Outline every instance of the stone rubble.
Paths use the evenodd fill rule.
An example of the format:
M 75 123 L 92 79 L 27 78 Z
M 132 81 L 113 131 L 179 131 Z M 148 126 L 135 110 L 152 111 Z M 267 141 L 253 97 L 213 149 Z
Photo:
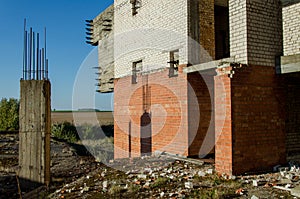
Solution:
M 196 198 L 201 196 L 207 194 L 208 198 L 249 198 L 253 199 L 262 198 L 293 198 L 288 191 L 274 188 L 278 185 L 285 186 L 289 185 L 291 187 L 300 182 L 294 182 L 282 176 L 279 172 L 260 175 L 234 176 L 230 176 L 224 177 L 216 175 L 212 164 L 196 164 L 188 163 L 183 160 L 175 160 L 170 157 L 148 157 L 118 160 L 114 160 L 109 163 L 111 168 L 104 166 L 94 171 L 94 175 L 89 174 L 90 179 L 84 178 L 86 182 L 73 182 L 72 186 L 64 187 L 60 190 L 65 190 L 64 194 L 57 192 L 49 198 L 69 197 L 73 198 L 87 196 L 98 196 L 102 198 L 120 197 L 127 198 L 134 196 L 134 198 L 182 198 L 189 197 Z M 81 190 L 76 191 L 78 186 L 83 183 L 90 188 L 88 193 Z M 287 176 L 292 172 L 289 168 L 284 175 Z M 118 167 L 123 169 L 123 171 L 116 170 Z M 68 194 L 70 189 L 72 190 L 72 195 Z M 88 181 L 94 179 L 93 183 Z M 296 193 L 292 192 L 296 197 Z
M 229 176 L 223 175 L 219 176 L 215 174 L 213 164 L 197 160 L 169 156 L 161 153 L 157 156 L 108 161 L 107 165 L 96 162 L 93 157 L 84 155 L 79 155 L 75 147 L 63 142 L 51 140 L 51 149 L 52 165 L 51 169 L 52 175 L 52 184 L 48 192 L 50 198 L 122 198 L 196 198 L 202 196 L 209 198 L 251 198 L 255 199 L 270 198 L 300 198 L 300 170 L 298 165 L 294 163 L 287 166 L 276 165 L 273 173 L 266 173 L 261 175 Z M 6 198 L 14 198 L 18 197 L 15 177 L 13 173 L 1 171 L 0 174 L 0 195 Z M 9 146 L 0 142 L 0 152 L 5 155 L 5 150 L 9 148 L 11 154 L 17 154 L 17 146 L 14 142 L 9 142 Z M 17 161 L 7 164 L 17 166 Z M 1 160 L 0 165 L 4 163 Z

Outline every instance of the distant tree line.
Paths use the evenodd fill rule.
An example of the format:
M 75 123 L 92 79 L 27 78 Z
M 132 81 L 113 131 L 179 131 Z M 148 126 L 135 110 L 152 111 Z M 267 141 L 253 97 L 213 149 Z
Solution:
M 19 130 L 19 104 L 20 106 L 19 100 L 12 98 L 8 99 L 4 98 L 2 98 L 0 102 L 0 131 L 14 131 Z

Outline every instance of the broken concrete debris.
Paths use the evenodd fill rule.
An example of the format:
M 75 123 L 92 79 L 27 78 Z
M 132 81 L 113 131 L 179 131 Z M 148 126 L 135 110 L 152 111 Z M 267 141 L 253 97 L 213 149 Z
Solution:
M 256 196 L 254 195 L 250 198 L 253 199 L 260 199 Z
M 296 188 L 291 189 L 291 195 L 297 197 L 299 197 L 300 199 L 300 186 L 299 185 L 295 187 Z
M 205 191 L 210 192 L 207 194 L 219 194 L 220 198 L 224 193 L 227 198 L 233 197 L 250 198 L 253 196 L 260 198 L 290 198 L 291 194 L 296 197 L 300 197 L 300 192 L 299 167 L 295 164 L 291 164 L 285 168 L 278 167 L 277 172 L 260 175 L 234 176 L 219 176 L 215 174 L 214 165 L 206 163 L 198 164 L 187 161 L 183 158 L 179 160 L 167 156 L 136 158 L 112 161 L 107 165 L 95 162 L 92 159 L 77 155 L 75 152 L 71 155 L 72 148 L 65 143 L 52 141 L 51 146 L 51 153 L 53 160 L 52 168 L 53 176 L 53 182 L 60 185 L 53 189 L 49 198 L 81 198 L 95 194 L 98 194 L 100 198 L 111 198 L 115 196 L 109 194 L 119 194 L 123 198 L 129 198 L 130 194 L 134 193 L 138 198 L 187 198 L 195 194 L 201 195 Z M 9 181 L 12 185 L 15 180 L 14 176 L 10 181 L 4 176 L 1 184 L 0 191 L 2 195 L 8 191 L 9 185 L 5 185 L 3 181 Z M 252 185 L 256 180 L 257 186 Z M 65 147 L 64 153 L 62 152 Z
M 263 198 L 284 198 L 289 195 L 288 189 L 295 196 L 300 193 L 300 188 L 295 185 L 300 183 L 286 178 L 290 174 L 296 175 L 294 168 L 284 169 L 286 176 L 282 176 L 280 172 L 263 174 L 262 175 L 233 176 L 224 178 L 215 174 L 213 164 L 208 164 L 198 165 L 179 160 L 175 160 L 171 158 L 161 157 L 144 157 L 142 158 L 134 158 L 130 160 L 123 159 L 111 162 L 109 166 L 116 168 L 116 165 L 123 169 L 123 171 L 117 170 L 107 167 L 100 167 L 94 172 L 62 188 L 64 194 L 60 191 L 53 195 L 52 198 L 63 196 L 68 199 L 70 192 L 77 197 L 82 197 L 87 194 L 97 193 L 104 197 L 110 197 L 116 194 L 125 198 L 134 192 L 137 198 L 146 198 L 150 197 L 157 198 L 182 198 L 191 196 L 194 194 L 202 194 L 203 190 L 207 190 L 212 194 L 221 194 L 216 190 L 222 187 L 227 195 L 222 195 L 229 197 L 252 198 L 252 199 Z M 228 184 L 240 187 L 233 189 L 225 186 Z M 281 189 L 276 187 L 283 187 Z

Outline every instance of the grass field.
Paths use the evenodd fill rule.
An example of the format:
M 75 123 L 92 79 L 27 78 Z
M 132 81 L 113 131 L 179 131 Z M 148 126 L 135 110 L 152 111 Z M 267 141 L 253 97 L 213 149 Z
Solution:
M 51 120 L 52 124 L 58 123 L 69 122 L 78 125 L 88 124 L 95 125 L 113 125 L 113 112 L 108 111 L 106 112 L 101 112 L 81 111 L 73 111 L 75 112 L 69 111 L 53 111 L 51 114 Z

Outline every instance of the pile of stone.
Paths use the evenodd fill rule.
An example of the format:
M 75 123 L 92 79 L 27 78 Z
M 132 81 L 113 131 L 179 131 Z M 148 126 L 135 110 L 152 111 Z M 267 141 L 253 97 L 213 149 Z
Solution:
M 137 190 L 141 195 L 140 197 L 150 196 L 157 197 L 170 197 L 172 198 L 183 197 L 187 195 L 194 189 L 200 188 L 201 184 L 194 181 L 195 177 L 203 177 L 207 175 L 213 175 L 213 165 L 206 165 L 201 161 L 197 161 L 197 165 L 182 161 L 166 157 L 152 158 L 154 157 L 143 157 L 141 158 L 111 161 L 107 166 L 100 167 L 94 172 L 72 183 L 66 185 L 52 194 L 50 198 L 67 198 L 71 196 L 82 197 L 87 194 L 100 194 L 104 197 L 109 197 L 109 195 L 121 194 L 127 192 L 125 195 L 129 195 Z M 175 186 L 178 189 L 171 189 Z
M 106 165 L 99 165 L 96 170 L 81 178 L 55 191 L 49 198 L 78 198 L 87 197 L 110 198 L 114 197 L 129 198 L 184 198 L 188 197 L 195 198 L 201 196 L 208 198 L 250 198 L 254 199 L 261 198 L 287 198 L 291 197 L 288 191 L 275 188 L 284 183 L 289 184 L 289 181 L 285 181 L 285 178 L 281 176 L 280 172 L 261 175 L 235 176 L 219 176 L 215 174 L 213 164 L 207 164 L 202 161 L 165 156 L 158 157 L 147 157 L 118 160 L 112 161 Z
M 2 154 L 3 158 L 5 155 L 8 156 L 18 155 L 18 134 L 0 134 L 0 157 Z

